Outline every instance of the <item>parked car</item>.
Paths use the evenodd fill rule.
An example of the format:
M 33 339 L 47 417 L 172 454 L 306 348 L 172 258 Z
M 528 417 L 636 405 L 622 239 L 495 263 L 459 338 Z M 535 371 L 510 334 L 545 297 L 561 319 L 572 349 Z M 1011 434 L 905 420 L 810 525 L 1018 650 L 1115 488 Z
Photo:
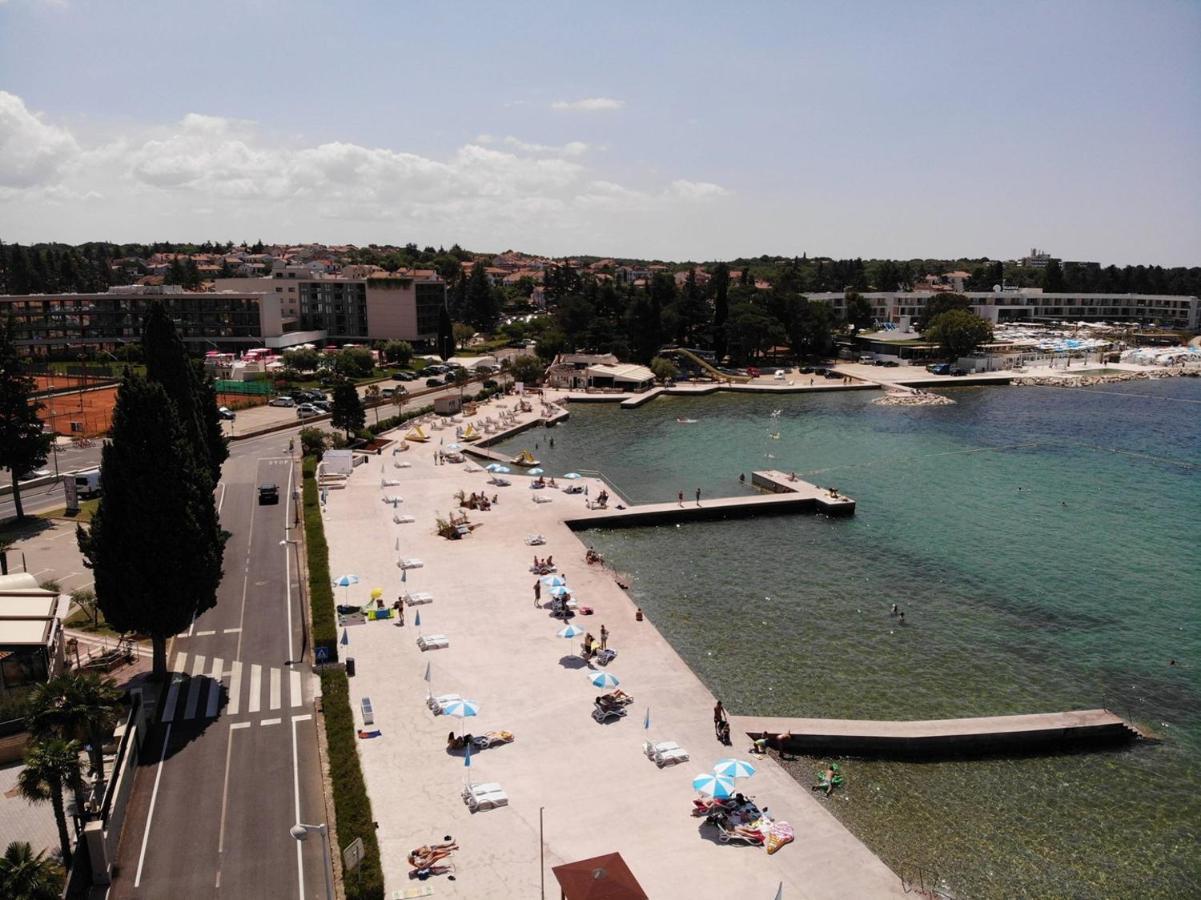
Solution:
M 896 360 L 888 359 L 882 360 L 877 360 L 877 365 L 885 367 L 899 367 L 900 363 Z
M 809 366 L 804 366 L 799 369 L 801 374 L 813 374 L 815 370 Z
M 861 354 L 858 359 L 859 363 L 866 364 L 872 364 L 876 361 L 871 354 Z
M 948 363 L 933 363 L 926 366 L 927 371 L 932 374 L 941 375 L 947 375 L 951 373 L 951 365 Z
M 498 382 L 492 379 L 486 379 L 482 384 L 483 388 L 491 390 L 495 389 L 499 386 Z
M 315 407 L 322 412 L 328 412 L 332 411 L 332 401 L 326 400 L 316 400 L 318 401 L 313 401 L 311 405 Z
M 279 504 L 279 489 L 277 485 L 273 483 L 264 483 L 258 487 L 258 501 L 260 505 Z
M 433 368 L 428 367 L 424 367 L 416 373 L 419 377 L 429 377 L 437 373 L 432 369 Z
M 417 374 L 407 371 L 396 372 L 393 376 L 393 380 L 405 382 L 416 380 Z
M 233 421 L 237 415 L 227 407 L 221 405 L 218 409 L 218 415 L 220 419 Z
M 394 396 L 396 392 L 396 388 L 392 387 L 386 387 L 381 389 L 381 397 L 386 399 L 390 399 Z
M 296 413 L 298 418 L 305 418 L 320 415 L 322 411 L 314 404 L 310 403 L 303 403 L 296 407 Z
M 440 379 L 436 377 L 430 377 L 426 379 L 425 383 L 427 387 L 436 387 L 443 386 L 444 382 Z
M 296 405 L 292 397 L 288 396 L 278 396 L 269 401 L 269 406 L 282 407 L 292 407 Z
M 955 367 L 950 370 L 950 375 L 955 376 L 965 376 L 968 374 L 967 371 L 961 368 Z
M 474 368 L 474 374 L 482 376 L 486 376 L 494 374 L 496 370 L 493 366 L 481 365 Z
M 833 370 L 826 370 L 823 376 L 827 379 L 840 379 L 844 377 L 844 376 L 837 372 Z
M 786 371 L 783 369 L 777 369 L 774 373 L 774 378 L 777 380 L 784 380 L 786 377 Z

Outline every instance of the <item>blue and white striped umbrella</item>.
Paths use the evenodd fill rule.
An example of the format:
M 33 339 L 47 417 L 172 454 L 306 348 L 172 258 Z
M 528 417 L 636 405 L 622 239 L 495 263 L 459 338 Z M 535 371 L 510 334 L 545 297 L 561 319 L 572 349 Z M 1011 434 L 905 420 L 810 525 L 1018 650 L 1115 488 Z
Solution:
M 558 637 L 565 638 L 573 638 L 584 633 L 583 629 L 578 627 L 573 624 L 569 624 L 564 628 L 556 633 Z
M 442 706 L 442 710 L 443 714 L 461 718 L 472 717 L 478 715 L 479 705 L 473 701 L 460 698 L 449 702 Z
M 495 473 L 502 470 L 507 471 L 506 467 L 499 463 L 493 462 L 484 467 L 486 471 Z
M 571 589 L 563 585 L 557 585 L 550 588 L 549 592 L 553 597 L 558 598 L 569 596 L 572 592 Z
M 734 795 L 735 783 L 733 779 L 712 773 L 707 773 L 695 777 L 692 782 L 692 786 L 700 793 L 718 799 L 725 799 Z
M 462 449 L 462 446 L 458 443 L 452 443 L 446 446 L 447 451 L 458 451 Z
M 508 474 L 512 471 L 508 466 L 500 465 L 496 469 L 492 470 L 497 474 Z
M 715 774 L 729 778 L 742 778 L 749 777 L 755 774 L 757 768 L 749 762 L 732 758 L 726 758 L 719 761 L 714 767 Z
M 549 588 L 566 586 L 566 580 L 557 575 L 547 575 L 542 577 L 542 584 Z
M 578 479 L 582 477 L 579 473 L 573 472 L 568 472 L 563 477 L 567 479 L 573 480 Z
M 602 671 L 588 672 L 590 682 L 594 687 L 601 688 L 616 688 L 620 683 L 619 679 L 610 672 Z
M 544 473 L 544 469 L 539 467 L 535 467 L 528 470 L 528 475 L 541 475 Z
M 347 574 L 339 577 L 334 583 L 335 586 L 348 587 L 359 582 L 360 580 L 359 576 L 352 574 Z

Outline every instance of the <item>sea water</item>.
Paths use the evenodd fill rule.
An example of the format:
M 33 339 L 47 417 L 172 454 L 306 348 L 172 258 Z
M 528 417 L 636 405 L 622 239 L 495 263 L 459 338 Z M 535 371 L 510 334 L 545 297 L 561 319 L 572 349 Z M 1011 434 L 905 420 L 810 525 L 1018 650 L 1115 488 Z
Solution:
M 889 407 L 872 404 L 877 392 L 658 399 L 638 410 L 577 404 L 564 427 L 517 436 L 504 449 L 535 448 L 548 473 L 597 470 L 634 503 L 735 495 L 747 490 L 754 469 L 775 468 L 846 493 L 859 503 L 853 519 L 795 515 L 586 533 L 586 540 L 633 580 L 632 595 L 731 712 L 772 716 L 913 719 L 1109 708 L 1154 734 L 1158 740 L 1101 752 L 925 763 L 845 759 L 846 785 L 823 803 L 900 875 L 958 896 L 1201 897 L 1201 380 L 1181 379 L 1082 388 L 984 387 L 949 390 L 955 406 Z M 821 760 L 788 763 L 797 780 L 812 784 Z M 889 613 L 894 602 L 906 613 L 903 625 Z

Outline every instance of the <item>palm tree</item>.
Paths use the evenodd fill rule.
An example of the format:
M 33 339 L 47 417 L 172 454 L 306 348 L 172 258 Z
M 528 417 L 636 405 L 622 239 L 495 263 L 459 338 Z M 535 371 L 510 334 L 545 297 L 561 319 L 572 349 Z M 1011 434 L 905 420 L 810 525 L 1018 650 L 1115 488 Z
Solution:
M 365 396 L 367 400 L 374 408 L 376 425 L 378 426 L 379 422 L 379 405 L 381 393 L 381 388 L 376 384 L 372 384 L 365 389 Z
M 0 896 L 14 900 L 58 900 L 62 892 L 63 880 L 60 871 L 51 860 L 45 858 L 45 850 L 34 855 L 28 842 L 13 841 L 9 844 L 0 860 Z
M 103 744 L 117 720 L 122 703 L 122 693 L 111 679 L 71 671 L 36 687 L 31 695 L 26 723 L 31 733 L 38 737 L 58 736 L 64 739 L 87 741 L 91 768 L 95 778 L 96 796 L 102 798 L 104 790 Z
M 72 787 L 78 797 L 82 790 L 79 758 L 80 746 L 77 741 L 69 741 L 58 738 L 36 740 L 27 749 L 25 755 L 25 766 L 18 777 L 18 787 L 22 796 L 31 804 L 51 800 L 58 828 L 64 867 L 70 867 L 71 847 L 63 800 L 64 786 Z

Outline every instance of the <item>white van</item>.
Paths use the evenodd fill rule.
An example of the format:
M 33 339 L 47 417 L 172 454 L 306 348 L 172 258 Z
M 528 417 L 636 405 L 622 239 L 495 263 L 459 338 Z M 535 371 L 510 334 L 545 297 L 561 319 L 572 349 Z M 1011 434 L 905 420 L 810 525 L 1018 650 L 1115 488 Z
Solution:
M 89 498 L 101 494 L 101 472 L 99 466 L 91 469 L 83 470 L 74 473 L 74 480 L 78 497 Z

